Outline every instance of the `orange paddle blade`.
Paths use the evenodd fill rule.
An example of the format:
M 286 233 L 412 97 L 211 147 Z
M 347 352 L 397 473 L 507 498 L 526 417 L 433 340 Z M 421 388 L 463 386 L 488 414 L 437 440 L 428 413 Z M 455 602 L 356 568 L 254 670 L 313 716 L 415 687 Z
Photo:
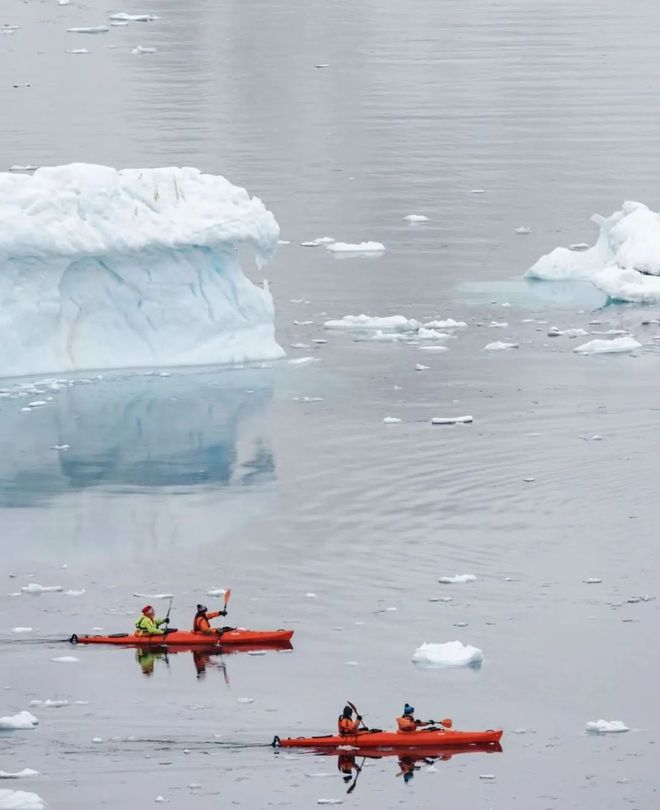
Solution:
M 453 724 L 453 720 L 450 718 L 445 718 L 440 721 L 441 725 L 445 727 L 446 728 L 452 728 Z
M 227 605 L 231 596 L 231 588 L 230 588 L 225 591 L 224 598 L 224 603 L 225 609 Z

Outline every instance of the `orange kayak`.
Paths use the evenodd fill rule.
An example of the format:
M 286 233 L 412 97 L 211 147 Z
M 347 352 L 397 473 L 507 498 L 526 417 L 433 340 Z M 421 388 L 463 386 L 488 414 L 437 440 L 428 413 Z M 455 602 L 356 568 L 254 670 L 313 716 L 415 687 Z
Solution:
M 273 747 L 335 748 L 346 747 L 360 749 L 371 748 L 392 748 L 398 750 L 421 749 L 436 749 L 446 746 L 482 746 L 486 744 L 498 744 L 503 732 L 503 730 L 463 731 L 432 729 L 426 730 L 421 729 L 413 732 L 383 731 L 379 730 L 362 731 L 357 734 L 344 736 L 332 735 L 313 737 L 284 738 L 274 737 Z
M 198 647 L 219 647 L 245 645 L 254 645 L 259 646 L 272 644 L 279 645 L 290 641 L 293 635 L 293 630 L 256 631 L 237 628 L 230 628 L 216 635 L 210 635 L 176 630 L 168 634 L 143 635 L 120 633 L 109 635 L 83 635 L 73 634 L 68 641 L 74 644 L 98 644 L 146 647 L 154 646 L 163 647 L 177 646 Z

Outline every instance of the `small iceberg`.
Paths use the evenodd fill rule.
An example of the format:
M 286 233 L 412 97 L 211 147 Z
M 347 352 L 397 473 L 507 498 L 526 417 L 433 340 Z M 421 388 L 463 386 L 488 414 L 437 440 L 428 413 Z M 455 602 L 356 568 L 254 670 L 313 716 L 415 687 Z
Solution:
M 624 337 L 614 338 L 610 340 L 604 339 L 595 339 L 577 347 L 572 351 L 585 355 L 589 355 L 619 353 L 627 353 L 635 350 L 641 348 L 641 344 L 631 336 L 625 336 Z
M 124 12 L 109 14 L 109 19 L 114 21 L 133 22 L 149 22 L 161 19 L 159 16 L 152 14 L 131 14 Z
M 451 318 L 446 319 L 437 319 L 424 323 L 425 328 L 442 329 L 458 329 L 467 328 L 467 323 L 463 321 L 457 321 Z
M 404 220 L 410 223 L 418 223 L 427 222 L 430 220 L 427 216 L 419 214 L 410 214 L 406 216 L 405 215 Z
M 38 594 L 60 592 L 64 591 L 62 586 L 43 586 L 39 584 L 35 583 L 31 583 L 21 588 L 21 592 L 27 594 Z
M 60 708 L 65 707 L 70 705 L 69 701 L 65 699 L 52 699 L 40 700 L 32 700 L 29 705 L 32 707 L 49 708 Z
M 412 659 L 413 663 L 445 667 L 478 666 L 483 660 L 483 652 L 479 649 L 469 645 L 464 645 L 460 640 L 443 643 L 425 643 L 415 650 Z
M 477 577 L 471 574 L 459 574 L 451 576 L 444 576 L 439 578 L 437 582 L 444 584 L 451 584 L 464 583 L 476 581 Z
M 585 730 L 590 733 L 602 734 L 605 733 L 620 733 L 627 732 L 630 730 L 622 721 L 618 720 L 609 721 L 601 719 L 596 721 L 590 721 L 586 723 Z
M 370 316 L 363 313 L 357 316 L 347 315 L 340 319 L 330 320 L 324 322 L 325 329 L 352 331 L 375 331 L 397 333 L 415 332 L 421 327 L 421 323 L 414 319 L 408 319 L 401 315 L 385 316 L 387 317 Z
M 222 597 L 226 594 L 226 589 L 222 588 L 212 588 L 207 591 L 205 595 L 212 597 Z
M 325 245 L 326 249 L 330 252 L 338 254 L 342 253 L 365 254 L 383 253 L 386 249 L 382 243 L 374 241 L 365 241 L 367 242 L 355 243 L 335 242 Z
M 131 54 L 135 55 L 144 54 L 152 54 L 157 52 L 157 48 L 153 47 L 144 47 L 139 45 L 131 50 Z
M 386 424 L 397 424 L 402 422 L 401 418 L 387 416 L 389 417 L 383 417 L 383 423 Z
M 39 722 L 37 718 L 28 711 L 22 711 L 17 714 L 12 716 L 0 717 L 0 730 L 25 730 L 35 728 Z
M 0 789 L 0 810 L 44 810 L 46 805 L 38 794 L 31 792 Z
M 473 415 L 466 415 L 465 416 L 445 417 L 434 417 L 430 420 L 432 425 L 443 425 L 464 424 L 468 424 L 473 422 Z
M 519 349 L 519 343 L 511 343 L 499 341 L 488 343 L 484 348 L 485 351 L 501 351 L 513 349 Z

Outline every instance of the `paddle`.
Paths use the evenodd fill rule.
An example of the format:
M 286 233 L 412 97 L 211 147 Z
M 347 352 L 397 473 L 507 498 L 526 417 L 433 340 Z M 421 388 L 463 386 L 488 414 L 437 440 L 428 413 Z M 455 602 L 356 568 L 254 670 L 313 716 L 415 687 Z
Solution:
M 231 588 L 230 588 L 225 591 L 224 596 L 224 610 L 226 611 L 229 600 L 231 596 Z
M 362 725 L 362 729 L 363 728 L 367 731 L 369 730 L 356 707 L 352 702 L 348 701 L 346 701 L 346 703 L 355 713 L 357 717 L 360 717 L 360 721 Z
M 446 718 L 439 720 L 433 720 L 425 721 L 429 724 L 433 725 L 437 724 L 442 726 L 447 729 L 452 728 L 453 724 L 453 720 L 450 718 Z
M 362 761 L 362 763 L 359 767 L 358 765 L 357 768 L 356 774 L 352 783 L 348 788 L 346 792 L 348 794 L 352 793 L 356 785 L 359 776 L 361 772 L 367 757 L 365 756 Z

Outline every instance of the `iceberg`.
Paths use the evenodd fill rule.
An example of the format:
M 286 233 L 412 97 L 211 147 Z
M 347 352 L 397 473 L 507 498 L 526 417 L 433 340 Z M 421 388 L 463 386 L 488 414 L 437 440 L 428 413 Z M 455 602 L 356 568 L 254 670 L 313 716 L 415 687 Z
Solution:
M 622 721 L 618 720 L 607 721 L 607 720 L 600 719 L 596 721 L 590 721 L 586 723 L 585 729 L 587 732 L 599 734 L 608 733 L 623 733 L 629 731 L 629 729 Z
M 443 667 L 464 666 L 479 666 L 483 659 L 483 652 L 479 649 L 470 645 L 464 645 L 460 640 L 443 643 L 424 643 L 413 653 L 412 662 L 420 664 Z
M 38 724 L 38 719 L 29 712 L 24 710 L 15 715 L 0 717 L 0 730 L 23 730 L 35 728 Z
M 274 304 L 265 281 L 262 289 L 243 274 L 236 250 L 244 244 L 253 250 L 260 269 L 276 251 L 280 227 L 260 200 L 220 176 L 205 174 L 194 168 L 126 169 L 84 164 L 40 168 L 32 175 L 0 173 L 0 328 L 3 350 L 0 360 L 0 376 L 15 376 L 45 372 L 108 368 L 232 364 L 278 358 L 284 354 L 274 338 Z

